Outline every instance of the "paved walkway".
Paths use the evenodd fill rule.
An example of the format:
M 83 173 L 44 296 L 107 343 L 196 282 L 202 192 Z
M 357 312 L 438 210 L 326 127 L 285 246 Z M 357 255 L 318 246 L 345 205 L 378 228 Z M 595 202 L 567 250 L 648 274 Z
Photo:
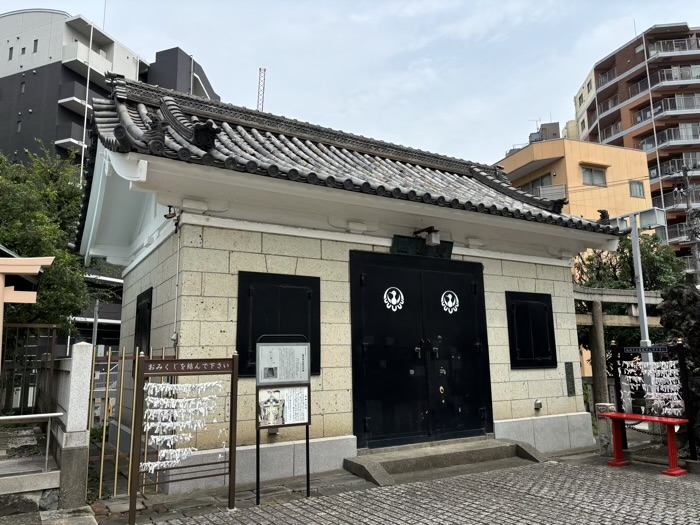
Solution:
M 541 464 L 434 481 L 378 488 L 296 501 L 274 505 L 167 520 L 167 525 L 302 525 L 369 524 L 373 525 L 526 524 L 548 525 L 581 524 L 691 525 L 700 524 L 700 476 L 691 475 L 680 478 L 672 478 L 658 474 L 662 466 L 618 469 L 598 464 L 580 465 L 550 462 Z

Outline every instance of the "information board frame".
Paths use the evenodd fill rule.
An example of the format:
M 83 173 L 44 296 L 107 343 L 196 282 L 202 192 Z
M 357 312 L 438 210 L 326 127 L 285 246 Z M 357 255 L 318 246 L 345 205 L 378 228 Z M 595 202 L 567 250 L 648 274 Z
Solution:
M 310 356 L 311 346 L 309 342 L 286 343 L 270 343 L 256 342 L 256 384 L 259 388 L 264 385 L 277 386 L 296 384 L 301 385 L 310 384 L 311 376 Z M 287 350 L 284 356 L 279 355 L 283 350 Z
M 271 430 L 279 428 L 301 426 L 305 426 L 306 476 L 306 498 L 310 497 L 310 436 L 311 414 L 311 380 L 310 343 L 304 335 L 298 334 L 265 334 L 260 336 L 256 342 L 256 397 L 255 401 L 256 409 L 255 425 L 256 435 L 256 505 L 260 505 L 260 430 L 265 429 Z M 281 389 L 306 389 L 306 422 L 284 423 L 284 406 L 280 403 Z M 269 375 L 274 377 L 265 377 L 261 368 L 261 352 L 275 349 L 279 351 L 283 348 L 303 348 L 305 352 L 305 361 L 300 359 L 298 351 L 296 355 L 284 357 L 269 355 L 267 360 L 263 364 L 277 365 L 277 373 Z M 280 395 L 276 399 L 272 393 L 269 398 L 275 406 L 269 407 L 277 411 L 280 423 L 261 425 L 261 409 L 260 394 L 264 391 L 271 392 L 279 391 Z M 287 361 L 285 367 L 288 371 L 297 368 L 300 360 L 303 364 L 302 369 L 306 370 L 305 377 L 300 377 L 291 381 L 286 381 L 279 377 L 283 359 Z M 298 339 L 298 342 L 290 342 L 264 343 L 260 341 L 267 338 L 284 339 Z M 268 412 L 267 417 L 272 417 Z

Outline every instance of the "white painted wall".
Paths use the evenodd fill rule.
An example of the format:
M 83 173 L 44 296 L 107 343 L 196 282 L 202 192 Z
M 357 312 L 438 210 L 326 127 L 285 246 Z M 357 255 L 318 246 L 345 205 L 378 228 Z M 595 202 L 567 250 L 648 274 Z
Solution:
M 65 21 L 68 15 L 57 11 L 35 10 L 28 10 L 15 12 L 0 16 L 0 77 L 26 71 L 61 60 L 62 52 Z M 34 39 L 38 40 L 37 53 L 33 51 Z M 9 60 L 9 48 L 13 48 L 13 59 Z M 24 46 L 25 54 L 20 53 Z
M 87 61 L 87 50 L 90 40 L 89 29 L 83 33 L 65 24 L 70 18 L 69 14 L 51 10 L 24 10 L 0 15 L 0 77 L 27 71 L 74 56 Z M 91 65 L 100 72 L 111 71 L 121 74 L 130 79 L 138 79 L 138 54 L 111 38 L 109 44 L 99 44 L 93 41 L 92 52 L 90 59 Z M 13 48 L 13 58 L 9 60 L 9 48 Z M 37 52 L 34 52 L 34 40 L 38 41 Z M 26 53 L 21 53 L 23 47 Z

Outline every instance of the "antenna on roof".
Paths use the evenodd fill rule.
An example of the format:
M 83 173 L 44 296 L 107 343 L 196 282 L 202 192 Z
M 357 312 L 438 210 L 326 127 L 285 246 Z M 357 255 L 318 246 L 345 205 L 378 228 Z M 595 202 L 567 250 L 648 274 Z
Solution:
M 258 92 L 257 97 L 257 111 L 263 112 L 264 105 L 265 83 L 266 72 L 266 68 L 259 68 Z
M 536 129 L 539 130 L 541 119 L 539 118 L 537 119 L 529 119 L 530 122 L 535 122 L 536 126 Z

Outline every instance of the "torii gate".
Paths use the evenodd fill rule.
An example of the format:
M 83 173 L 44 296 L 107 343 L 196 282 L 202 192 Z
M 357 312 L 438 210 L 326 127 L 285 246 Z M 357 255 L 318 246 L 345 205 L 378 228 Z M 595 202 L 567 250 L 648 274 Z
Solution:
M 31 304 L 36 303 L 37 292 L 27 291 L 19 291 L 15 290 L 14 286 L 5 286 L 6 278 L 7 275 L 36 275 L 40 272 L 41 268 L 50 266 L 54 262 L 54 257 L 17 258 L 11 257 L 9 258 L 0 258 L 0 368 L 1 370 L 3 361 L 2 350 L 2 341 L 4 310 L 4 303 L 16 303 Z

